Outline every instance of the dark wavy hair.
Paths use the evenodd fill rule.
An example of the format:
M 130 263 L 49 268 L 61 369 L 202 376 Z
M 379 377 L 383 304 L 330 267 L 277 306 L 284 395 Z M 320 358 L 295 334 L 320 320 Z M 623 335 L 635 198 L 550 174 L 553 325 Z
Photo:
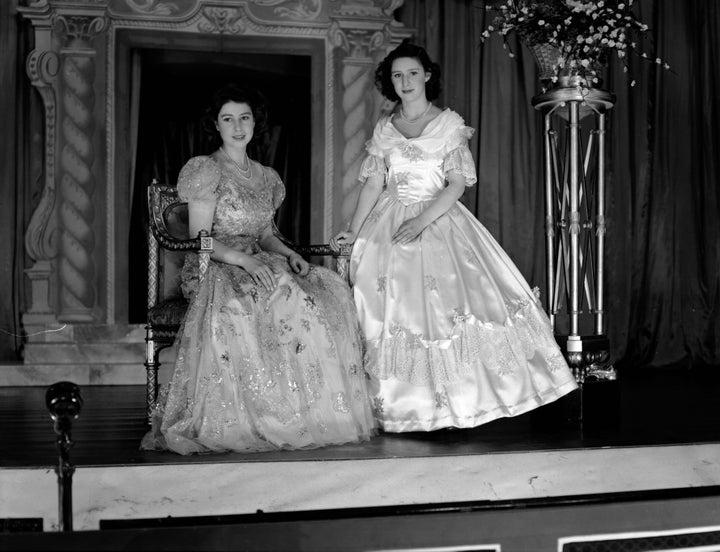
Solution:
M 267 130 L 267 107 L 265 98 L 261 92 L 249 86 L 231 83 L 223 86 L 215 92 L 203 115 L 202 122 L 203 130 L 209 134 L 211 145 L 218 147 L 222 143 L 216 124 L 219 113 L 223 106 L 229 102 L 246 103 L 251 109 L 255 123 L 253 141 L 261 142 Z
M 400 99 L 396 92 L 392 83 L 391 74 L 393 61 L 399 58 L 410 58 L 417 59 L 421 64 L 426 72 L 430 72 L 430 78 L 426 83 L 425 91 L 427 99 L 431 101 L 435 99 L 440 95 L 441 89 L 441 70 L 439 64 L 432 61 L 424 48 L 414 44 L 407 39 L 404 39 L 401 44 L 389 53 L 379 64 L 375 73 L 375 84 L 377 88 L 386 99 L 393 101 L 399 101 Z

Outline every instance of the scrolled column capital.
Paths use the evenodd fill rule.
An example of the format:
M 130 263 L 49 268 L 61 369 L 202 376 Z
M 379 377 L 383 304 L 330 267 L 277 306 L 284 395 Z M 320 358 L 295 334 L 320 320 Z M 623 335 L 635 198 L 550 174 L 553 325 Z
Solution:
M 62 44 L 65 49 L 71 49 L 77 52 L 84 50 L 93 51 L 92 42 L 93 38 L 103 32 L 107 25 L 107 21 L 103 14 L 98 14 L 56 13 L 53 17 L 53 26 Z
M 408 31 L 389 24 L 367 25 L 359 27 L 351 22 L 341 18 L 333 19 L 328 29 L 328 36 L 330 43 L 341 50 L 345 55 L 346 61 L 351 60 L 358 62 L 374 62 L 378 54 L 384 54 L 390 46 L 406 35 L 410 36 Z

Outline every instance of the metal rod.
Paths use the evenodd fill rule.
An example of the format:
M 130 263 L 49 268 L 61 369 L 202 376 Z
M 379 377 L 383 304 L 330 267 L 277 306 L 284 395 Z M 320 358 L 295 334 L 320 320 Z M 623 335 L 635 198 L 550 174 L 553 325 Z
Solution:
M 597 145 L 598 150 L 597 163 L 596 219 L 596 275 L 595 279 L 596 289 L 595 335 L 603 335 L 605 331 L 604 306 L 604 276 L 605 222 L 605 158 L 606 122 L 604 113 L 600 113 L 597 117 L 598 136 Z
M 544 119 L 545 131 L 544 135 L 545 195 L 545 221 L 546 243 L 546 293 L 547 297 L 546 301 L 548 313 L 550 320 L 551 326 L 555 331 L 555 314 L 554 310 L 555 300 L 555 277 L 554 273 L 555 243 L 555 211 L 554 206 L 555 202 L 554 189 L 551 132 L 552 134 L 551 116 L 548 112 Z
M 581 164 L 579 145 L 580 136 L 579 111 L 580 101 L 568 101 L 569 115 L 569 131 L 570 135 L 569 152 L 569 171 L 570 221 L 569 231 L 570 237 L 570 283 L 569 287 L 570 297 L 570 337 L 579 336 L 579 250 L 579 235 L 580 231 L 579 218 L 579 187 Z
M 70 428 L 69 424 L 67 429 L 58 434 L 57 445 L 60 452 L 59 462 L 56 471 L 58 478 L 59 529 L 62 531 L 73 531 L 72 481 L 75 469 L 70 460 L 69 455 L 69 450 L 72 446 L 73 442 L 70 436 Z

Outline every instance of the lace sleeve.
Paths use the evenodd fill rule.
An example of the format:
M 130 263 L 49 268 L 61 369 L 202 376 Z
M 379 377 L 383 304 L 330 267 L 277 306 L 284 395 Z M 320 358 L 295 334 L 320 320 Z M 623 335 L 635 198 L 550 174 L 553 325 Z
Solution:
M 177 188 L 180 199 L 184 201 L 193 201 L 206 203 L 210 204 L 216 202 L 216 192 L 220 177 L 220 171 L 216 162 L 210 157 L 199 156 L 192 158 L 184 165 L 179 174 Z
M 467 145 L 462 145 L 449 152 L 445 157 L 443 163 L 443 172 L 446 176 L 450 172 L 457 172 L 465 178 L 466 186 L 470 187 L 477 182 L 477 177 L 475 164 L 470 151 Z
M 365 143 L 366 156 L 363 160 L 360 167 L 359 180 L 363 182 L 369 177 L 379 175 L 385 175 L 387 168 L 384 159 L 385 153 L 381 144 L 383 145 L 382 130 L 388 121 L 387 116 L 383 116 L 377 123 L 374 129 L 372 138 Z

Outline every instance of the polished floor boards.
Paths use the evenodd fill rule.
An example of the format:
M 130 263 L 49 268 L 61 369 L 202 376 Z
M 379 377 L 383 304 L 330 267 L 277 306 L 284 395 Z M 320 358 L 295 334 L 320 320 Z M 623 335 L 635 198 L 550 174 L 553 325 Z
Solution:
M 140 386 L 86 386 L 81 389 L 84 402 L 79 418 L 73 422 L 71 460 L 77 466 L 152 465 L 191 463 L 376 459 L 454 455 L 478 455 L 499 453 L 720 442 L 720 369 L 687 369 L 628 370 L 621 372 L 617 382 L 587 383 L 581 397 L 579 391 L 553 404 L 514 418 L 505 418 L 469 430 L 444 430 L 428 433 L 382 434 L 367 443 L 312 450 L 246 454 L 207 454 L 184 457 L 173 453 L 140 451 L 138 445 L 146 429 L 144 419 L 144 388 Z M 58 462 L 53 425 L 45 405 L 46 387 L 0 387 L 0 467 L 51 467 Z M 582 422 L 578 418 L 580 401 L 583 405 Z

